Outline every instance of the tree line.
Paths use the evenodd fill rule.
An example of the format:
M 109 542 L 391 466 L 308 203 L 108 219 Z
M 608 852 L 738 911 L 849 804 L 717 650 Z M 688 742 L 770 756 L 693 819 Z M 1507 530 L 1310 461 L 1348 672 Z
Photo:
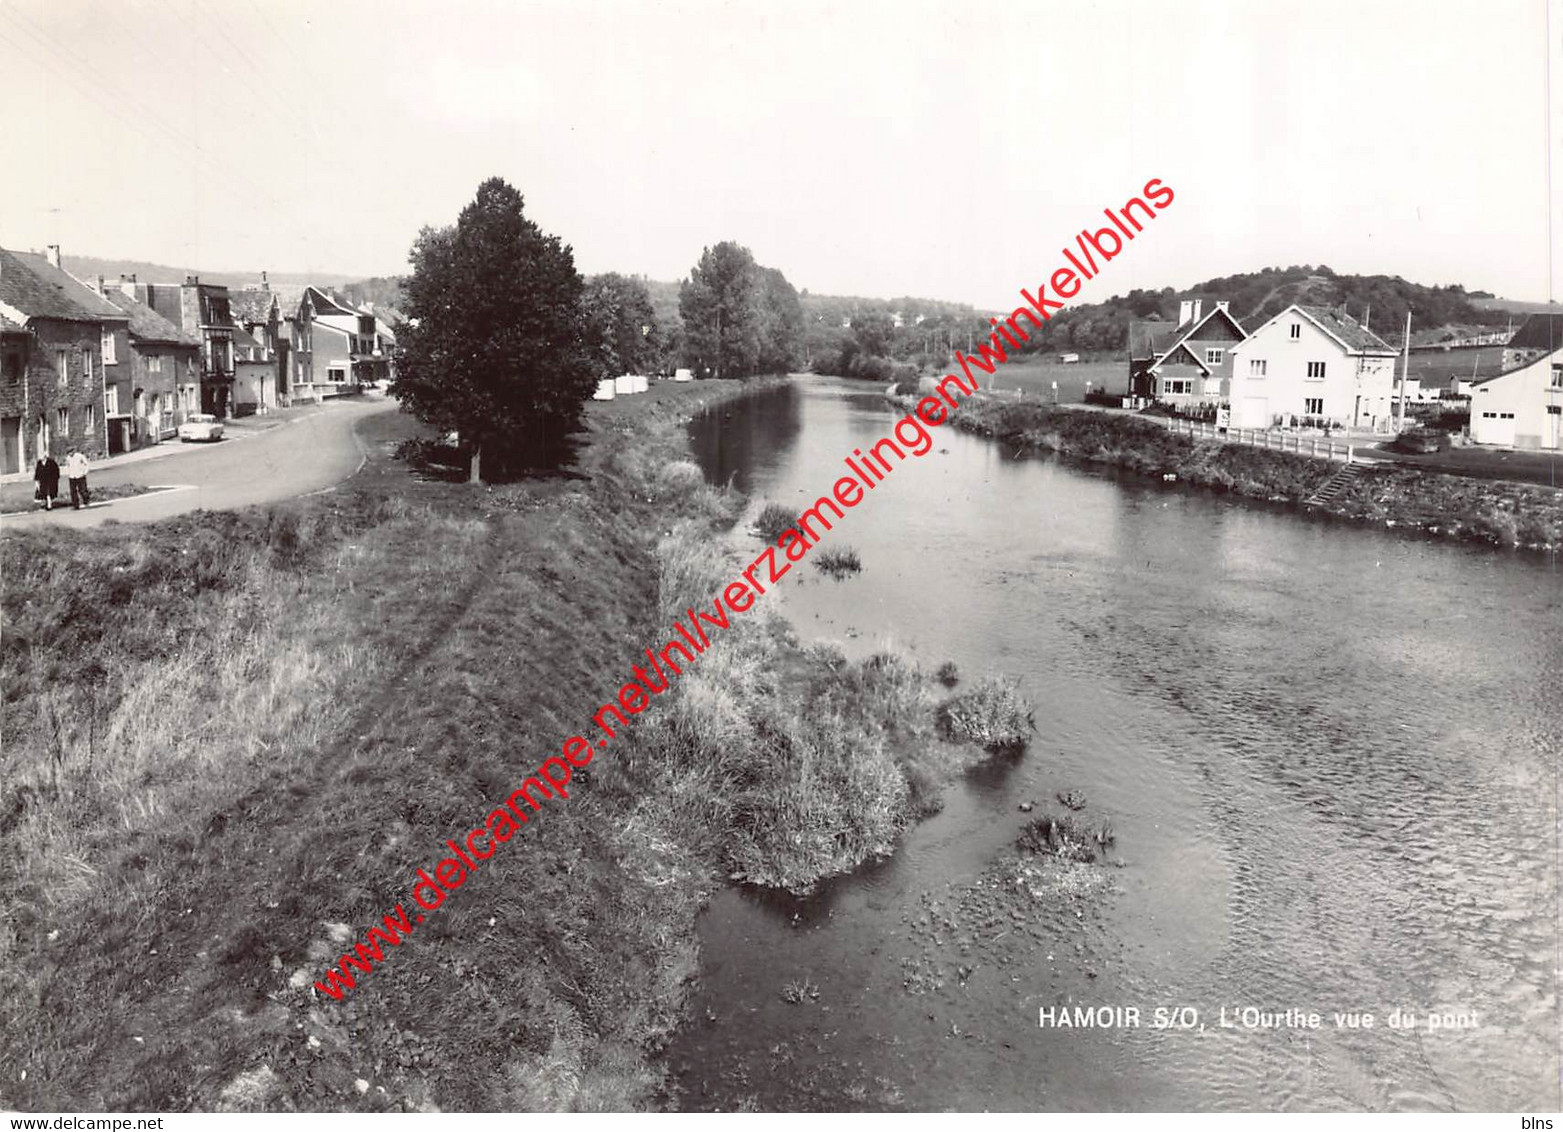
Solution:
M 1134 290 L 1098 303 L 1070 307 L 1058 313 L 1038 331 L 1026 326 L 1033 338 L 1022 346 L 1021 353 L 1074 352 L 1122 357 L 1126 351 L 1129 322 L 1160 319 L 1176 324 L 1181 299 L 1193 296 L 1229 301 L 1231 313 L 1250 331 L 1294 303 L 1340 308 L 1396 345 L 1408 311 L 1413 312 L 1414 328 L 1503 326 L 1508 314 L 1472 304 L 1484 292 L 1468 292 L 1459 284 L 1429 287 L 1386 275 L 1340 275 L 1323 265 L 1295 265 L 1209 279 L 1188 289 Z
M 404 407 L 443 433 L 455 433 L 468 459 L 471 480 L 562 463 L 598 381 L 624 374 L 668 373 L 685 365 L 699 377 L 742 378 L 797 368 L 803 349 L 803 314 L 798 292 L 779 270 L 759 265 L 748 250 L 730 241 L 706 248 L 675 295 L 641 278 L 612 273 L 584 277 L 576 270 L 572 248 L 525 216 L 524 197 L 497 176 L 484 182 L 452 226 L 423 228 L 410 250 L 411 273 L 400 280 L 368 280 L 361 287 L 364 298 L 399 309 L 396 394 Z

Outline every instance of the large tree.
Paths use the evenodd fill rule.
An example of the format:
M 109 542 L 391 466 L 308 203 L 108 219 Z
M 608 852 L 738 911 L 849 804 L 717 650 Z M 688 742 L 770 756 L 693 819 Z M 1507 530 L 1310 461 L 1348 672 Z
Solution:
M 661 351 L 661 333 L 649 291 L 643 281 L 614 273 L 608 273 L 588 278 L 582 298 L 589 342 L 593 349 L 597 375 L 603 378 L 627 374 L 641 374 L 657 365 Z
M 728 241 L 706 248 L 687 281 L 681 285 L 679 305 L 685 331 L 685 355 L 693 366 L 719 378 L 744 377 L 756 372 L 760 350 L 760 331 L 756 299 L 757 269 L 751 252 L 735 243 Z
M 581 277 L 575 269 L 572 249 L 525 217 L 523 195 L 498 177 L 484 181 L 453 227 L 423 229 L 411 251 L 412 274 L 404 281 L 406 322 L 399 329 L 396 391 L 405 408 L 442 431 L 456 430 L 470 457 L 470 479 L 481 481 L 484 457 L 507 470 L 550 465 L 563 456 L 565 439 L 578 427 L 584 404 L 595 388 L 594 369 L 584 331 Z

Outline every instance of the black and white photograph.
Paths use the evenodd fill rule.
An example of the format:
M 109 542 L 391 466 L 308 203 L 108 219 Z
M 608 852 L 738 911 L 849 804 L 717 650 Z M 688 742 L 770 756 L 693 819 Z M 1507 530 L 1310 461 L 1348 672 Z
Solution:
M 392 1113 L 455 1129 L 494 1113 L 992 1113 L 1503 1114 L 1504 1128 L 1563 1128 L 1563 0 L 1081 0 L 118 0 L 0 0 L 0 1117 L 12 1128 L 161 1131 L 278 1119 L 334 1128 Z

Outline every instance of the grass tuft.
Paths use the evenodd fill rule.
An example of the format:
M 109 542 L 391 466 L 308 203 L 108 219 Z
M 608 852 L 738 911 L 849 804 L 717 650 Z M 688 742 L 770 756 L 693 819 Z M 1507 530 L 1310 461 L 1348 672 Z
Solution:
M 817 568 L 831 577 L 838 579 L 861 572 L 862 566 L 858 553 L 852 547 L 827 547 L 813 556 L 814 563 Z
M 759 534 L 768 541 L 775 542 L 788 530 L 794 528 L 797 521 L 796 515 L 778 503 L 771 502 L 766 504 L 757 517 L 755 527 Z

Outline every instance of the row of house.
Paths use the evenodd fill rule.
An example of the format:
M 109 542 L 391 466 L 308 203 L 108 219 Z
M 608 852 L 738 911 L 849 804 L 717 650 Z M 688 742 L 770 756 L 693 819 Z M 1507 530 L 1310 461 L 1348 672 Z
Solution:
M 1331 308 L 1293 304 L 1250 332 L 1231 314 L 1228 303 L 1198 297 L 1181 301 L 1178 323 L 1147 321 L 1130 324 L 1130 396 L 1187 410 L 1202 406 L 1227 407 L 1230 427 L 1321 426 L 1383 430 L 1392 422 L 1395 349 L 1345 313 Z
M 1226 408 L 1231 428 L 1324 427 L 1390 431 L 1396 419 L 1396 349 L 1345 312 L 1327 307 L 1293 304 L 1249 332 L 1230 312 L 1227 302 L 1198 297 L 1181 301 L 1178 322 L 1146 321 L 1130 323 L 1129 397 L 1188 410 L 1204 407 Z M 1563 406 L 1563 315 L 1534 315 L 1509 339 L 1501 372 L 1471 383 L 1471 438 L 1478 443 L 1558 451 Z
M 284 407 L 301 398 L 319 400 L 393 378 L 394 333 L 384 319 L 313 286 L 290 289 L 270 286 L 264 273 L 258 283 L 238 290 L 188 276 L 182 284 L 140 282 L 131 274 L 114 281 L 77 279 L 62 268 L 58 246 L 44 253 L 0 250 L 0 475 L 25 471 L 47 451 L 58 459 L 74 448 L 95 459 L 175 438 L 179 425 L 196 412 L 225 418 Z

